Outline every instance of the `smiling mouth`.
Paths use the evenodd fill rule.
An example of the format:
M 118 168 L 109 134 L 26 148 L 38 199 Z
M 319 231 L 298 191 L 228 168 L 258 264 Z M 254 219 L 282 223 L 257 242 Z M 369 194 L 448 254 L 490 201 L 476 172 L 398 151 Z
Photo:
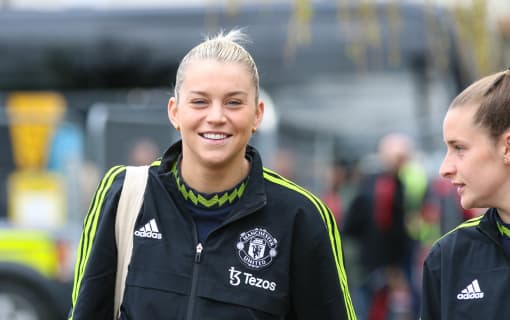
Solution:
M 460 196 L 463 191 L 465 186 L 465 185 L 466 184 L 456 184 L 457 192 Z
M 199 135 L 206 139 L 218 141 L 219 140 L 223 140 L 231 136 L 223 133 L 204 133 Z

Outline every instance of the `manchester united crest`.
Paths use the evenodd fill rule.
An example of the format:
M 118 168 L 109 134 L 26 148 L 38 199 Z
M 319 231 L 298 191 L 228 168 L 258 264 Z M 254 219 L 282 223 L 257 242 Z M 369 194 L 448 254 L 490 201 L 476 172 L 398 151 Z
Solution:
M 241 260 L 248 268 L 258 270 L 269 266 L 274 258 L 277 254 L 277 246 L 278 242 L 266 229 L 256 228 L 249 231 L 241 233 L 239 241 L 237 244 L 238 253 Z

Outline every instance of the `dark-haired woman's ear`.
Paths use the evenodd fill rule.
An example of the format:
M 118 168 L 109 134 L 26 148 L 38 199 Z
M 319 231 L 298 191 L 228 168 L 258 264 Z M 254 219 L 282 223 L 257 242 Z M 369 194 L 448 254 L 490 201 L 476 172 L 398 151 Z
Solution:
M 506 165 L 510 165 L 510 129 L 503 133 L 504 147 L 504 164 Z

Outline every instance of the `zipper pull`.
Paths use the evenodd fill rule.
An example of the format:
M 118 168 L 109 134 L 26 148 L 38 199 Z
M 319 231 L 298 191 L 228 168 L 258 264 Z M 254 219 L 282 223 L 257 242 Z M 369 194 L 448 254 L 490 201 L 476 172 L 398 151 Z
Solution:
M 202 250 L 203 250 L 203 247 L 201 243 L 198 243 L 196 247 L 195 261 L 196 263 L 200 263 Z

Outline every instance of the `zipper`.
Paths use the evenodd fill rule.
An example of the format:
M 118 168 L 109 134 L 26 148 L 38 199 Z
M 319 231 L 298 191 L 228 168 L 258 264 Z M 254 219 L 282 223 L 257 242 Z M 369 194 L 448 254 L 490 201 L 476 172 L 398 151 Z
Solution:
M 195 241 L 197 244 L 195 250 L 195 254 L 193 266 L 192 279 L 191 286 L 191 290 L 188 303 L 186 316 L 185 320 L 193 320 L 198 282 L 198 276 L 200 268 L 201 260 L 201 256 L 203 249 L 203 244 L 200 242 L 198 242 L 198 237 L 195 231 Z M 251 208 L 248 208 L 246 212 L 240 216 L 236 216 L 234 213 L 230 218 L 226 220 L 218 227 L 211 231 L 207 237 L 204 241 L 213 233 L 217 231 L 227 225 L 263 207 L 266 203 L 266 200 L 263 203 Z M 192 224 L 194 229 L 196 230 L 196 226 L 192 218 Z
M 196 247 L 194 263 L 193 264 L 193 270 L 192 277 L 191 290 L 187 310 L 187 315 L 186 320 L 193 320 L 193 314 L 195 303 L 196 297 L 196 293 L 198 282 L 198 275 L 200 266 L 201 258 L 201 254 L 203 250 L 203 245 L 199 242 Z

